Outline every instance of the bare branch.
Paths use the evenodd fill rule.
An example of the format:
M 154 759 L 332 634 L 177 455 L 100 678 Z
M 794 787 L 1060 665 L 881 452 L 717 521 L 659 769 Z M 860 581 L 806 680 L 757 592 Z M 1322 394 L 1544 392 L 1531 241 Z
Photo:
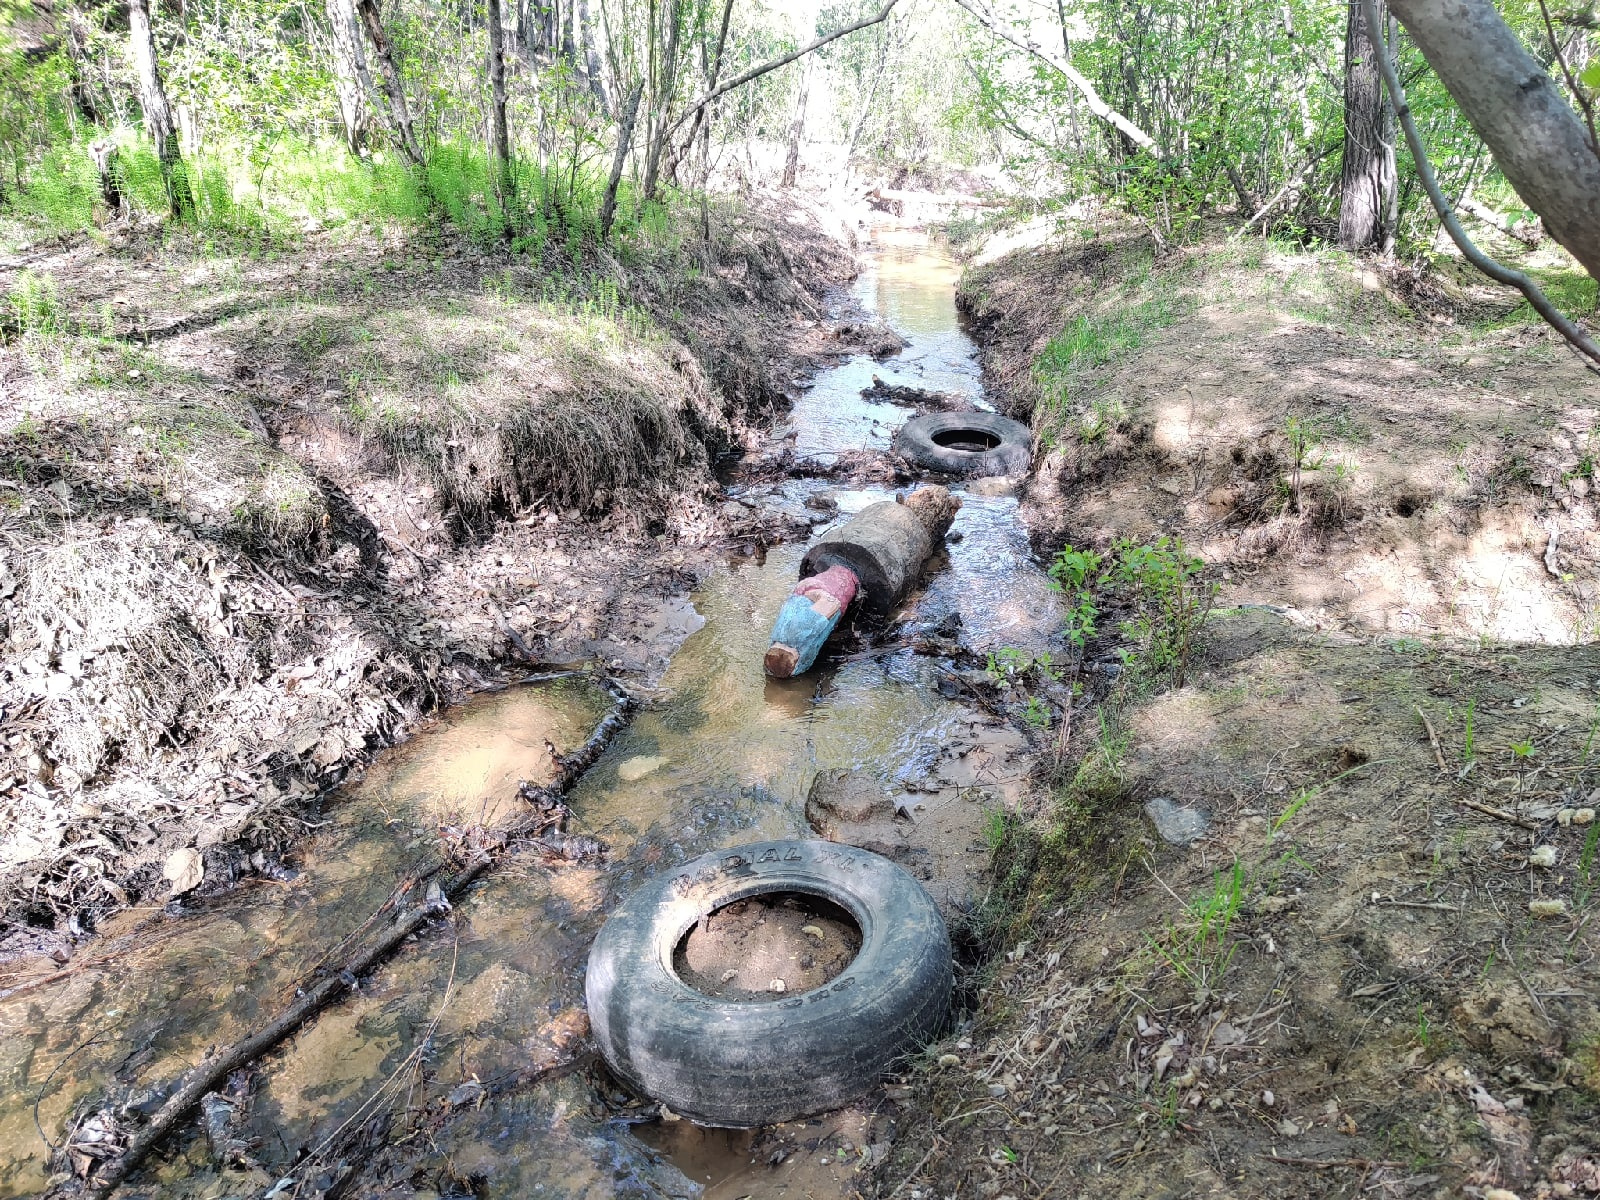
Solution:
M 959 5 L 993 35 L 1038 59 L 1064 77 L 1080 92 L 1091 112 L 1112 125 L 1136 144 L 1158 158 L 1164 157 L 1155 140 L 1127 118 L 1107 105 L 1090 81 L 1070 64 L 1051 55 L 1025 37 L 1017 35 L 999 18 L 977 7 L 973 0 L 955 0 Z
M 887 19 L 898 0 L 887 0 L 882 9 L 875 15 L 831 32 L 792 52 L 751 68 L 715 87 L 688 106 L 671 125 L 669 132 L 675 132 L 690 117 L 725 94 L 761 76 L 795 61 L 848 34 L 876 25 Z
M 1488 256 L 1474 244 L 1461 225 L 1439 185 L 1428 159 L 1389 53 L 1385 51 L 1378 56 L 1381 71 L 1423 185 L 1444 226 L 1467 259 L 1489 277 L 1520 290 L 1539 315 L 1594 364 L 1600 367 L 1600 347 L 1579 327 L 1556 308 L 1532 279 L 1522 272 L 1506 267 Z M 1377 41 L 1382 39 L 1375 0 L 1360 0 Z

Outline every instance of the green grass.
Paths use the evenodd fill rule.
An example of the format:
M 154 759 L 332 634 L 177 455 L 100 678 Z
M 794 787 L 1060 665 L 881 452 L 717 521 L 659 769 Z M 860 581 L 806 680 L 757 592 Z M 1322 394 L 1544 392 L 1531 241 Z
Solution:
M 519 159 L 513 166 L 515 204 L 505 206 L 497 194 L 486 151 L 472 140 L 447 140 L 431 146 L 425 166 L 416 170 L 393 154 L 378 154 L 369 163 L 349 154 L 340 142 L 281 138 L 264 147 L 239 141 L 215 141 L 187 156 L 181 183 L 192 202 L 192 222 L 199 231 L 229 239 L 243 237 L 269 243 L 295 243 L 311 221 L 331 228 L 350 223 L 424 225 L 440 216 L 482 245 L 509 243 L 512 249 L 536 255 L 551 250 L 580 263 L 586 246 L 598 241 L 598 216 L 605 182 L 601 161 L 553 162 L 547 169 Z M 0 224 L 0 244 L 95 230 L 108 219 L 86 137 L 80 136 L 45 148 L 28 167 L 23 190 L 6 189 Z M 101 135 L 116 145 L 113 173 L 128 208 L 136 214 L 164 214 L 168 207 L 160 167 L 152 145 L 133 127 L 123 127 Z M 643 204 L 630 180 L 620 190 L 614 240 L 625 261 L 647 247 L 655 251 L 682 237 L 666 200 Z
M 1229 935 L 1247 892 L 1243 863 L 1235 859 L 1229 872 L 1215 871 L 1212 890 L 1198 896 L 1188 904 L 1185 916 L 1177 922 L 1169 922 L 1160 938 L 1145 935 L 1148 948 L 1188 984 L 1196 988 L 1210 988 L 1225 975 L 1238 946 Z
M 1564 313 L 1576 316 L 1594 315 L 1600 305 L 1600 297 L 1597 293 L 1597 280 L 1580 270 L 1527 270 L 1529 274 L 1552 303 Z M 1538 323 L 1543 320 L 1524 298 L 1507 316 L 1492 322 L 1492 326 Z

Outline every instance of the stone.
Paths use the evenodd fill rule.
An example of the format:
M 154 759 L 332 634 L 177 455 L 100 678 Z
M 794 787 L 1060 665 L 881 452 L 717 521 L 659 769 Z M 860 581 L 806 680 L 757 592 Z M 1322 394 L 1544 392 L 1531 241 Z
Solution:
M 987 497 L 1004 497 L 1016 495 L 1016 481 L 1006 477 L 994 476 L 975 479 L 966 484 L 966 490 L 969 495 Z
M 624 782 L 636 782 L 657 770 L 667 762 L 664 756 L 633 756 L 619 764 L 617 770 L 618 778 Z
M 806 820 L 820 833 L 828 837 L 842 825 L 855 825 L 882 820 L 893 820 L 894 805 L 881 782 L 862 772 L 851 770 L 825 770 L 818 772 L 812 784 L 805 806 Z
M 1169 797 L 1153 797 L 1144 804 L 1144 811 L 1154 824 L 1159 835 L 1169 844 L 1187 846 L 1201 838 L 1209 829 L 1210 821 L 1206 814 L 1198 810 L 1181 806 Z

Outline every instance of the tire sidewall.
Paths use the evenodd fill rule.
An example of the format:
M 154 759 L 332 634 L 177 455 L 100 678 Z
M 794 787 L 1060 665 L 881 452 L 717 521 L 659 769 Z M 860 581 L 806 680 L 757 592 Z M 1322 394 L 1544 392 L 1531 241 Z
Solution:
M 632 1086 L 702 1124 L 752 1128 L 840 1107 L 870 1087 L 897 1058 L 934 1038 L 947 1013 L 952 982 L 948 933 L 935 905 L 918 883 L 886 858 L 825 841 L 773 841 L 707 854 L 640 888 L 625 900 L 596 938 L 589 960 L 586 990 L 594 1039 L 613 1072 Z M 749 1004 L 719 1000 L 688 987 L 670 966 L 675 946 L 704 914 L 739 900 L 784 891 L 821 897 L 849 912 L 863 934 L 859 953 L 838 977 L 821 987 L 780 1000 Z
M 1009 476 L 1025 474 L 1031 462 L 1032 433 L 1027 426 L 998 414 L 974 411 L 924 414 L 908 420 L 896 434 L 894 444 L 897 452 L 914 464 L 941 473 L 964 477 Z M 934 439 L 941 434 L 964 429 L 976 430 L 998 438 L 999 445 L 982 452 L 963 451 L 939 445 Z

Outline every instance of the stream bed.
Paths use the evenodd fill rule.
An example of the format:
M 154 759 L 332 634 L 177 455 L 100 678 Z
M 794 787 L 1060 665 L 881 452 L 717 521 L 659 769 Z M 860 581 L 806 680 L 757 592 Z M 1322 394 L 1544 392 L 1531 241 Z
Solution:
M 768 680 L 761 665 L 773 616 L 795 581 L 804 546 L 795 542 L 731 560 L 711 573 L 675 617 L 682 642 L 642 711 L 569 796 L 573 831 L 600 837 L 609 849 L 603 864 L 549 864 L 531 852 L 512 857 L 457 906 L 456 919 L 425 932 L 215 1099 L 124 1193 L 203 1197 L 321 1195 L 345 1181 L 344 1195 L 838 1197 L 883 1135 L 882 1120 L 865 1106 L 773 1133 L 731 1133 L 647 1120 L 592 1063 L 549 1074 L 584 1038 L 583 969 L 588 946 L 616 900 L 647 877 L 711 849 L 759 839 L 810 836 L 802 810 L 812 780 L 822 768 L 859 769 L 906 793 L 919 840 L 911 861 L 946 908 L 960 907 L 980 884 L 985 813 L 1016 803 L 1031 747 L 1013 723 L 964 700 L 936 660 L 901 649 L 832 652 L 799 680 Z M 438 833 L 509 815 L 519 781 L 550 778 L 549 742 L 562 751 L 580 745 L 610 700 L 581 676 L 483 694 L 377 760 L 309 835 L 292 878 L 252 881 L 224 898 L 169 916 L 134 910 L 117 917 L 70 967 L 0 998 L 0 1197 L 34 1194 L 49 1182 L 49 1146 L 95 1098 L 134 1090 L 133 1107 L 148 1114 L 164 1097 L 136 1089 L 176 1077 L 208 1051 L 248 1033 L 291 1000 L 294 985 L 342 939 L 359 931 L 393 889 L 436 848 Z M 956 265 L 917 231 L 876 227 L 852 300 L 891 323 L 910 344 L 887 363 L 859 356 L 817 375 L 776 435 L 806 457 L 885 447 L 910 410 L 861 398 L 872 377 L 982 400 L 975 348 L 956 320 Z M 1011 496 L 967 493 L 946 554 L 902 617 L 931 624 L 959 612 L 969 646 L 1054 649 L 1056 600 L 1030 551 Z M 839 520 L 893 493 L 793 480 L 731 492 L 752 502 L 821 505 Z

